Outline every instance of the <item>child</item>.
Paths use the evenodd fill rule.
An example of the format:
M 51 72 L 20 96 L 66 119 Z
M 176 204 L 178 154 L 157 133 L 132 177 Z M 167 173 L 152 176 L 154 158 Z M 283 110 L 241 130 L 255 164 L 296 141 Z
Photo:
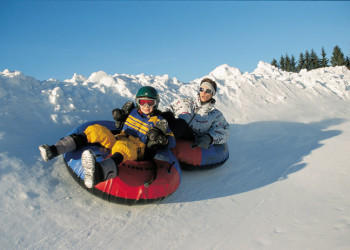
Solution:
M 120 133 L 114 136 L 110 130 L 105 127 L 98 124 L 92 125 L 86 128 L 83 134 L 73 134 L 61 139 L 54 145 L 41 145 L 39 148 L 42 158 L 47 161 L 61 154 L 63 154 L 90 143 L 99 143 L 110 150 L 112 155 L 111 157 L 100 162 L 97 162 L 95 156 L 91 150 L 85 150 L 82 154 L 81 161 L 85 172 L 84 183 L 87 188 L 92 188 L 99 183 L 114 178 L 118 175 L 118 165 L 122 162 L 128 160 L 140 160 L 150 155 L 154 155 L 155 150 L 160 147 L 174 148 L 175 144 L 174 136 L 169 128 L 167 122 L 160 114 L 161 112 L 157 109 L 159 104 L 159 96 L 156 89 L 150 86 L 146 86 L 139 89 L 136 95 L 136 108 L 132 101 L 126 103 L 122 109 L 114 109 L 112 113 L 117 127 L 122 129 Z

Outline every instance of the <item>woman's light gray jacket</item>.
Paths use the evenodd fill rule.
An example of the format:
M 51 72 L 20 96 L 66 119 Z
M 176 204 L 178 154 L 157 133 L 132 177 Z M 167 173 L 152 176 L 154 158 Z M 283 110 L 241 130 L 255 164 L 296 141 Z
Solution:
M 202 134 L 209 134 L 213 139 L 212 144 L 221 144 L 226 143 L 230 133 L 229 125 L 223 115 L 222 112 L 215 108 L 215 99 L 211 99 L 209 102 L 202 104 L 198 95 L 198 98 L 186 98 L 174 101 L 174 102 L 165 108 L 165 111 L 172 111 L 176 118 L 181 118 L 187 121 L 197 135 L 199 136 Z

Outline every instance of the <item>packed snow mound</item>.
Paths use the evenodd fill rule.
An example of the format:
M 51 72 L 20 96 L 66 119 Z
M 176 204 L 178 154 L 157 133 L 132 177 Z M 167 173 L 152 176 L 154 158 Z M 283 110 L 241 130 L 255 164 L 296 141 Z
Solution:
M 283 71 L 276 67 L 272 65 L 262 61 L 261 60 L 258 64 L 257 68 L 254 70 L 253 74 L 256 75 L 262 75 L 279 76 L 283 74 Z
M 0 101 L 2 109 L 0 115 L 3 120 L 10 116 L 18 120 L 24 120 L 28 122 L 35 120 L 39 120 L 46 124 L 49 120 L 57 124 L 78 124 L 84 121 L 94 119 L 111 119 L 110 111 L 133 98 L 139 88 L 148 84 L 159 90 L 162 108 L 178 98 L 192 96 L 197 93 L 200 80 L 207 76 L 217 81 L 218 91 L 216 97 L 218 106 L 228 118 L 229 123 L 251 121 L 262 116 L 271 115 L 276 117 L 287 114 L 271 114 L 270 106 L 276 104 L 298 106 L 300 101 L 319 102 L 317 113 L 324 108 L 323 100 L 331 98 L 335 101 L 343 100 L 348 101 L 350 97 L 350 71 L 345 67 L 330 67 L 296 73 L 285 72 L 265 62 L 259 62 L 258 66 L 254 72 L 241 74 L 239 70 L 226 64 L 219 66 L 207 75 L 188 83 L 184 83 L 175 78 L 171 78 L 167 75 L 155 76 L 142 74 L 136 75 L 118 74 L 110 75 L 102 71 L 94 72 L 88 77 L 74 74 L 72 78 L 63 81 L 53 80 L 39 81 L 32 77 L 25 76 L 19 71 L 12 72 L 7 69 L 0 73 Z M 23 112 L 33 115 L 22 117 Z M 308 108 L 300 106 L 300 109 Z
M 180 97 L 179 93 L 174 92 L 174 89 L 178 89 L 182 84 L 176 78 L 170 79 L 168 75 L 160 76 L 148 76 L 141 74 L 136 76 L 130 75 L 122 75 L 116 74 L 112 76 L 102 71 L 94 72 L 87 78 L 80 75 L 74 74 L 72 78 L 62 81 L 51 79 L 43 81 L 39 81 L 34 78 L 23 75 L 20 71 L 13 71 L 5 70 L 0 73 L 0 101 L 2 108 L 0 115 L 4 119 L 7 115 L 17 120 L 23 119 L 27 122 L 40 121 L 45 123 L 49 120 L 58 124 L 77 124 L 90 119 L 110 119 L 110 110 L 121 105 L 127 101 L 134 98 L 136 91 L 141 87 L 147 85 L 151 85 L 158 89 L 161 95 L 162 103 L 172 101 L 176 98 Z M 22 116 L 23 112 L 33 115 L 30 116 Z
M 75 72 L 72 78 L 73 79 L 67 79 L 63 81 L 69 83 L 74 83 L 76 84 L 85 82 L 87 80 L 84 76 L 76 74 Z
M 263 117 L 288 119 L 287 115 L 294 115 L 283 111 L 286 106 L 294 107 L 302 111 L 309 108 L 309 104 L 306 108 L 305 103 L 313 103 L 317 101 L 319 104 L 314 111 L 316 113 L 322 112 L 330 102 L 325 103 L 325 100 L 331 99 L 335 102 L 343 100 L 349 101 L 350 97 L 350 72 L 345 66 L 339 67 L 330 67 L 307 71 L 302 71 L 298 73 L 285 72 L 265 62 L 259 62 L 258 67 L 251 74 L 247 73 L 241 74 L 236 68 L 225 65 L 220 66 L 208 75 L 218 82 L 218 93 L 215 99 L 219 99 L 218 106 L 225 114 L 233 114 L 235 122 L 243 122 L 257 120 Z M 276 109 L 272 114 L 270 108 L 274 105 L 281 105 L 281 113 L 276 113 Z M 195 84 L 199 83 L 200 79 L 196 79 Z M 253 113 L 255 117 L 250 117 Z
M 225 64 L 223 64 L 212 71 L 212 72 L 208 75 L 217 79 L 224 79 L 231 75 L 235 75 L 237 76 L 242 74 L 238 68 L 230 67 L 229 65 Z

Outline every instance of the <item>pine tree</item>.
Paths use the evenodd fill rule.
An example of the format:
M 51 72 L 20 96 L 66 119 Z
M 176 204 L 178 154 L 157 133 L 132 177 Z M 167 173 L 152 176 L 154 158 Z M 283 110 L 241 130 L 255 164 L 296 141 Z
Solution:
M 291 72 L 297 72 L 297 68 L 295 59 L 294 55 L 292 55 L 291 60 L 290 68 Z
M 350 68 L 350 58 L 347 56 L 345 60 L 345 65 L 349 70 Z
M 345 65 L 345 60 L 344 55 L 339 46 L 335 46 L 333 50 L 332 56 L 331 59 L 331 65 L 334 66 L 340 66 Z
M 298 62 L 296 62 L 294 56 L 290 58 L 286 52 L 285 56 L 282 55 L 278 63 L 274 57 L 270 65 L 272 65 L 279 68 L 285 71 L 292 72 L 298 72 L 303 69 L 309 70 L 316 69 L 322 67 L 328 67 L 330 62 L 332 66 L 340 66 L 344 65 L 350 69 L 350 61 L 349 56 L 345 57 L 339 46 L 335 46 L 332 55 L 331 60 L 327 59 L 325 50 L 323 46 L 321 52 L 322 58 L 319 58 L 316 52 L 312 49 L 310 54 L 308 50 L 305 51 L 306 54 L 300 53 L 299 57 Z
M 285 60 L 283 56 L 281 56 L 279 64 L 281 69 L 284 70 L 285 70 Z
M 286 54 L 285 59 L 285 71 L 290 72 L 291 70 L 291 61 L 288 55 L 289 54 Z
M 329 60 L 326 58 L 326 54 L 323 46 L 322 49 L 321 54 L 322 58 L 320 62 L 320 67 L 326 67 L 330 66 L 328 64 Z
M 279 68 L 279 66 L 276 59 L 274 57 L 271 63 L 271 65 L 276 67 Z
M 311 62 L 310 58 L 310 54 L 309 54 L 308 50 L 306 50 L 304 58 L 305 62 L 304 64 L 305 66 L 304 68 L 308 70 L 310 70 L 310 60 Z
M 311 50 L 310 59 L 310 69 L 316 69 L 320 67 L 319 65 L 320 65 L 319 59 L 317 55 L 313 49 Z
M 299 72 L 300 70 L 305 68 L 305 61 L 303 53 L 300 53 L 298 62 L 298 66 L 297 68 Z

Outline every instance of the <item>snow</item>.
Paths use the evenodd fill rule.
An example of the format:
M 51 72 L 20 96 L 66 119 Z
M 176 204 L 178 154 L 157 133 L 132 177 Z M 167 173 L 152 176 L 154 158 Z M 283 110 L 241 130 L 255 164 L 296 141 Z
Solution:
M 230 158 L 221 168 L 200 172 L 183 172 L 181 185 L 175 193 L 161 202 L 142 206 L 126 206 L 110 203 L 88 193 L 73 180 L 65 167 L 61 157 L 46 163 L 39 156 L 38 145 L 45 143 L 52 144 L 83 122 L 91 120 L 111 119 L 111 110 L 130 100 L 141 86 L 151 85 L 159 90 L 161 98 L 160 109 L 177 98 L 190 96 L 196 93 L 201 78 L 185 83 L 167 75 L 159 76 L 115 74 L 111 76 L 101 70 L 86 77 L 74 73 L 72 79 L 39 81 L 18 71 L 0 70 L 0 215 L 0 248 L 5 249 L 207 249 L 350 249 L 350 186 L 349 155 L 350 137 L 350 71 L 344 67 L 332 67 L 297 73 L 284 72 L 261 61 L 254 72 L 242 74 L 238 69 L 225 64 L 218 67 L 207 75 L 218 82 L 217 103 L 232 127 L 229 142 Z

